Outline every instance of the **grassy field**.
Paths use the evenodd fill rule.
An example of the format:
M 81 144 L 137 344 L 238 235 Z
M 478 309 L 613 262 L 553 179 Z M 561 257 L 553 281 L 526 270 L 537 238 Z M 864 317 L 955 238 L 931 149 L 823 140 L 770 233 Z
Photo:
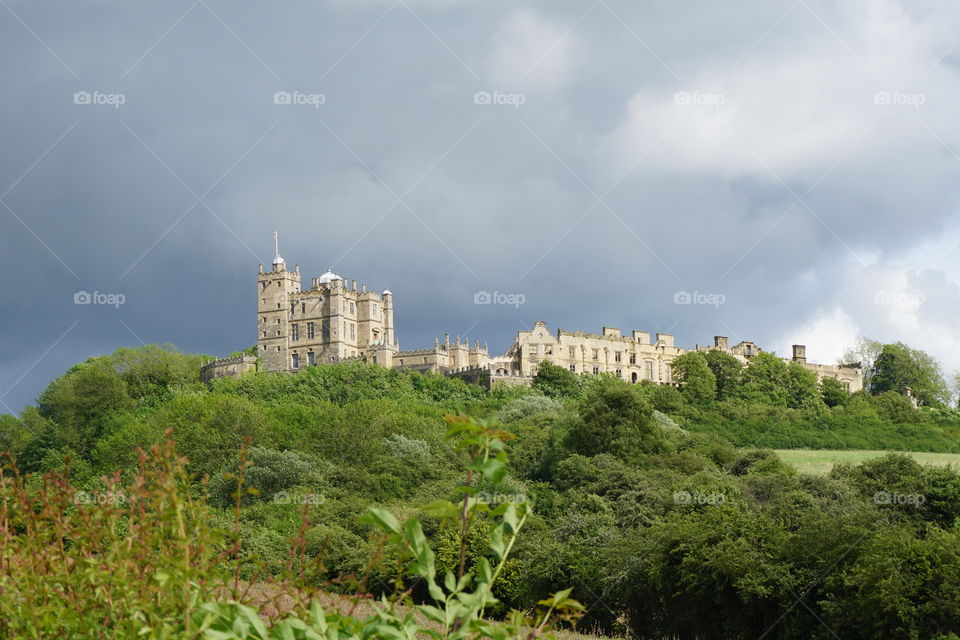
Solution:
M 823 474 L 828 473 L 834 464 L 845 462 L 857 464 L 884 455 L 889 452 L 877 450 L 822 450 L 800 449 L 782 449 L 775 451 L 784 461 L 790 463 L 800 472 L 812 474 Z M 960 468 L 960 454 L 916 452 L 901 452 L 912 457 L 920 463 L 941 466 L 952 465 Z

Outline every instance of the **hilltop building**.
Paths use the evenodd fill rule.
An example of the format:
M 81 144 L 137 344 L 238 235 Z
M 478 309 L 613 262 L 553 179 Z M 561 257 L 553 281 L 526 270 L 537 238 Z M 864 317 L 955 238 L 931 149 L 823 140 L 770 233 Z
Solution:
M 481 384 L 531 384 L 541 362 L 549 362 L 579 374 L 611 373 L 631 383 L 673 384 L 670 367 L 675 358 L 689 350 L 676 346 L 671 334 L 635 331 L 623 336 L 618 328 L 603 327 L 601 334 L 559 330 L 553 335 L 544 322 L 536 322 L 532 330 L 519 332 L 513 346 L 500 356 L 491 357 L 486 345 L 445 335 L 443 342 L 436 338 L 431 348 L 401 351 L 395 330 L 393 293 L 368 291 L 366 286 L 327 270 L 323 275 L 311 279 L 310 288 L 303 291 L 299 264 L 290 270 L 280 255 L 275 233 L 275 256 L 269 272 L 260 264 L 257 280 L 257 356 L 237 356 L 205 363 L 200 376 L 205 381 L 258 369 L 270 372 L 296 372 L 312 365 L 342 362 L 355 359 L 387 367 L 454 375 Z M 828 365 L 806 362 L 805 345 L 794 345 L 791 359 L 816 374 L 818 378 L 835 377 L 852 393 L 863 388 L 860 364 Z M 716 336 L 712 346 L 695 345 L 693 351 L 722 350 L 744 363 L 761 351 L 754 342 L 742 341 L 730 348 L 727 337 Z

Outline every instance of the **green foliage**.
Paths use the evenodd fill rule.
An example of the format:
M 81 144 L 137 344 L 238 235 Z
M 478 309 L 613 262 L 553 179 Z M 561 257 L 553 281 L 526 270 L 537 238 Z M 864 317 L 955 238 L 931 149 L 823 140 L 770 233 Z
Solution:
M 583 378 L 563 367 L 544 361 L 539 364 L 533 384 L 534 389 L 550 397 L 573 398 L 580 396 L 583 390 Z
M 737 358 L 720 350 L 710 349 L 704 355 L 708 366 L 715 376 L 717 397 L 722 400 L 732 397 L 740 383 L 743 366 Z
M 707 358 L 700 352 L 688 352 L 674 359 L 672 366 L 673 378 L 680 386 L 683 397 L 687 402 L 696 405 L 705 405 L 714 401 L 717 396 L 717 378 L 713 371 L 708 365 Z
M 575 421 L 566 438 L 566 444 L 570 451 L 589 456 L 605 453 L 611 453 L 627 460 L 637 460 L 639 456 L 664 450 L 666 438 L 653 419 L 652 408 L 635 386 L 615 379 L 608 379 L 592 387 L 578 407 L 579 419 Z
M 874 394 L 881 394 L 890 391 L 903 395 L 911 394 L 921 405 L 934 406 L 942 406 L 949 401 L 949 392 L 940 367 L 937 361 L 923 351 L 912 349 L 903 343 L 885 344 L 874 362 L 870 383 L 870 391 Z
M 762 353 L 745 368 L 717 350 L 684 359 L 675 385 L 632 385 L 611 376 L 568 376 L 546 368 L 537 389 L 504 387 L 488 392 L 456 380 L 353 363 L 312 367 L 295 375 L 255 374 L 199 386 L 173 349 L 124 350 L 77 366 L 50 385 L 39 408 L 0 418 L 0 443 L 14 452 L 26 476 L 0 475 L 0 565 L 0 637 L 127 637 L 294 638 L 538 638 L 540 623 L 579 615 L 566 590 L 594 604 L 580 622 L 593 631 L 617 636 L 715 638 L 778 637 L 830 637 L 820 619 L 845 638 L 946 637 L 956 629 L 956 556 L 960 538 L 960 473 L 894 456 L 855 466 L 839 465 L 825 478 L 799 475 L 767 448 L 807 447 L 960 450 L 960 411 L 945 407 L 915 407 L 897 392 L 848 394 L 793 363 Z M 138 500 L 95 511 L 70 497 L 80 491 L 103 494 L 119 487 Z M 29 607 L 40 607 L 30 634 L 19 618 Z M 187 462 L 163 444 L 169 428 Z M 693 390 L 710 373 L 716 395 Z M 103 616 L 104 601 L 122 605 Z M 24 532 L 42 526 L 32 544 Z M 345 608 L 327 605 L 339 593 Z
M 850 394 L 839 380 L 829 377 L 824 377 L 820 383 L 820 392 L 822 400 L 826 406 L 831 407 L 843 406 L 847 401 Z

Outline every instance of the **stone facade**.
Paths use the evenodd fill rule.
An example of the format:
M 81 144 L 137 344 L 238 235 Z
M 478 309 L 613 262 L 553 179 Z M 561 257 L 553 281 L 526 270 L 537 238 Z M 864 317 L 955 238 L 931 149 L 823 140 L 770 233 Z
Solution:
M 247 372 L 257 370 L 257 357 L 246 355 L 226 358 L 210 361 L 201 366 L 200 375 L 202 382 L 207 383 L 215 379 L 225 377 L 237 377 Z
M 551 333 L 544 322 L 538 321 L 531 330 L 519 332 L 513 345 L 505 354 L 491 358 L 487 347 L 458 338 L 435 339 L 433 348 L 401 351 L 395 332 L 393 294 L 388 290 L 378 293 L 329 271 L 311 280 L 310 289 L 302 291 L 300 267 L 289 270 L 278 251 L 269 272 L 261 264 L 258 273 L 257 351 L 260 369 L 270 372 L 294 372 L 315 364 L 333 363 L 356 359 L 387 367 L 453 375 L 489 386 L 500 384 L 531 384 L 541 362 L 550 362 L 579 374 L 611 373 L 631 383 L 673 384 L 671 366 L 674 359 L 689 350 L 675 346 L 674 335 L 635 330 L 624 336 L 618 328 L 603 327 L 600 334 L 561 330 Z M 806 362 L 805 345 L 793 345 L 792 359 L 817 375 L 819 381 L 828 376 L 840 380 L 852 393 L 863 388 L 860 364 L 826 365 Z M 204 381 L 227 375 L 238 375 L 257 366 L 257 358 L 246 356 L 208 362 L 201 371 Z M 745 364 L 762 350 L 753 342 L 742 341 L 731 347 L 725 336 L 716 336 L 712 346 L 695 345 L 693 351 L 722 350 Z
M 381 293 L 367 290 L 365 284 L 358 286 L 355 279 L 350 287 L 349 281 L 329 271 L 317 278 L 312 278 L 310 290 L 302 290 L 299 264 L 291 272 L 279 254 L 274 261 L 272 271 L 266 272 L 261 264 L 258 277 L 258 353 L 265 371 L 295 371 L 314 364 L 333 363 L 355 358 L 391 367 L 399 347 L 393 325 L 393 297 L 389 289 Z

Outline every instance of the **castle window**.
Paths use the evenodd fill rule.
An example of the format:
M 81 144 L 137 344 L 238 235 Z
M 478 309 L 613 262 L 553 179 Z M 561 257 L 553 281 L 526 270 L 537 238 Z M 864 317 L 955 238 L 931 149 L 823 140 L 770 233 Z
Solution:
M 292 340 L 296 341 L 300 339 L 300 333 L 298 324 L 291 324 L 291 336 Z
M 622 371 L 621 369 L 617 369 L 616 372 L 618 378 L 622 378 Z
M 263 331 L 263 338 L 266 338 L 267 336 L 267 331 Z
M 323 320 L 321 324 L 321 332 L 323 341 L 330 341 L 330 320 Z
M 575 358 L 576 356 L 576 347 L 572 346 L 570 346 L 568 350 L 569 352 L 569 357 L 571 358 Z
M 598 366 L 594 366 L 593 369 L 593 374 L 595 375 L 599 374 L 599 368 Z
M 636 355 L 634 354 L 630 354 L 629 360 L 630 364 L 636 364 Z
M 576 364 L 570 364 L 569 366 L 569 370 L 572 372 L 576 372 Z
M 351 323 L 350 326 L 350 339 L 355 341 L 356 337 L 356 327 L 355 323 Z
M 373 355 L 375 356 L 372 356 L 372 361 L 373 363 L 377 363 L 377 356 Z
M 593 349 L 592 356 L 594 357 L 591 359 L 595 360 L 598 360 L 599 358 L 599 350 L 597 349 Z
M 644 364 L 645 368 L 644 369 L 644 378 L 650 380 L 654 380 L 654 364 L 652 360 L 646 360 Z
M 307 361 L 309 366 L 313 366 L 315 363 L 315 355 L 313 351 L 309 351 L 307 354 Z
M 349 307 L 350 305 L 350 313 L 355 315 L 356 311 L 355 303 L 351 301 Z
M 638 377 L 636 372 L 633 372 L 631 375 L 631 382 L 635 384 L 638 380 Z
M 315 322 L 308 322 L 306 332 L 307 330 L 307 339 L 312 341 L 315 337 Z
M 423 357 L 423 363 L 426 364 L 427 362 L 427 358 L 425 357 Z
M 621 362 L 621 352 L 617 351 L 616 353 L 615 351 L 615 362 Z
M 301 303 L 301 313 L 304 314 L 306 313 L 306 306 L 305 302 L 303 303 Z
M 400 359 L 399 362 L 402 367 L 404 364 L 404 359 Z
M 298 369 L 299 367 L 299 356 L 297 353 L 293 353 L 295 354 L 292 354 L 292 368 L 294 369 Z
M 538 353 L 538 345 L 536 345 L 532 344 L 528 346 L 529 351 L 528 355 L 532 356 L 536 356 Z

